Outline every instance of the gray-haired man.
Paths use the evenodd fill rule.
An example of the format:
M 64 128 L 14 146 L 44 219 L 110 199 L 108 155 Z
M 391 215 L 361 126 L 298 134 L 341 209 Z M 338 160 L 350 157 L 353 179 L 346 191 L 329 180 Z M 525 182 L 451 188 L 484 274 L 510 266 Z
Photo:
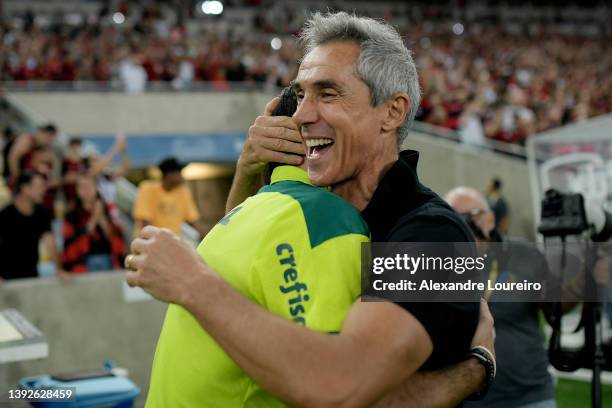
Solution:
M 482 386 L 485 372 L 474 359 L 459 362 L 466 357 L 478 320 L 479 304 L 355 302 L 348 314 L 341 332 L 336 336 L 311 331 L 274 317 L 243 297 L 182 244 L 164 232 L 149 228 L 131 245 L 134 253 L 127 282 L 140 286 L 162 300 L 183 305 L 236 363 L 263 388 L 289 404 L 303 406 L 366 406 L 388 396 L 381 404 L 411 406 L 454 406 Z M 299 107 L 292 118 L 261 116 L 249 130 L 249 139 L 240 160 L 230 202 L 237 204 L 254 191 L 265 162 L 270 161 L 300 164 L 304 153 L 302 140 L 307 147 L 308 176 L 315 185 L 328 186 L 359 210 L 370 227 L 373 241 L 461 242 L 474 240 L 471 233 L 459 216 L 434 193 L 419 183 L 416 173 L 417 152 L 398 152 L 419 103 L 418 79 L 413 61 L 397 32 L 390 26 L 373 20 L 337 13 L 324 16 L 316 13 L 302 32 L 307 51 L 294 84 Z M 408 378 L 424 367 L 439 370 Z

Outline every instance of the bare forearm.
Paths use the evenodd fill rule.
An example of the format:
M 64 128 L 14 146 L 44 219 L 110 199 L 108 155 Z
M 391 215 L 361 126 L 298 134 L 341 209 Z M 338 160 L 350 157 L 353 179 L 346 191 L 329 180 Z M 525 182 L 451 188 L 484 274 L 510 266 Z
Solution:
M 341 345 L 338 337 L 307 330 L 294 323 L 271 314 L 242 296 L 220 278 L 212 275 L 206 275 L 192 287 L 199 287 L 200 296 L 191 301 L 187 301 L 185 306 L 237 364 L 263 388 L 290 404 L 301 405 L 307 403 L 309 397 L 303 394 L 303 389 L 314 389 L 329 385 L 330 380 L 347 378 L 353 368 L 343 371 L 343 364 L 337 365 L 337 356 L 346 352 Z M 337 376 L 321 377 L 323 371 L 335 371 Z M 286 356 L 284 361 L 280 356 Z
M 249 175 L 243 173 L 238 166 L 226 203 L 226 213 L 230 211 L 249 197 L 255 194 L 262 185 L 262 178 L 261 174 Z
M 109 240 L 112 238 L 112 226 L 108 219 L 104 216 L 102 217 L 101 217 L 98 223 L 100 226 L 106 238 Z
M 477 392 L 484 386 L 486 373 L 482 365 L 473 358 L 440 370 L 416 373 L 409 378 L 401 385 L 381 399 L 374 407 L 379 408 L 392 408 L 396 407 L 407 408 L 445 408 L 455 407 L 468 397 Z
M 141 287 L 158 299 L 181 306 L 188 311 L 231 358 L 261 387 L 292 405 L 353 407 L 371 404 L 382 395 L 398 386 L 419 368 L 431 354 L 434 346 L 423 325 L 402 307 L 392 302 L 354 302 L 348 311 L 339 334 L 332 335 L 307 329 L 292 321 L 274 315 L 248 299 L 227 283 L 208 266 L 193 247 L 166 229 L 146 226 L 132 243 L 126 279 L 129 285 Z M 336 326 L 325 330 L 337 330 Z
M 240 367 L 263 388 L 291 405 L 304 406 L 359 406 L 369 404 L 386 390 L 396 385 L 417 369 L 421 362 L 415 361 L 410 364 L 401 364 L 401 357 L 391 362 L 381 359 L 382 350 L 363 342 L 361 338 L 343 334 L 331 335 L 306 329 L 288 320 L 275 316 L 242 296 L 216 275 L 205 275 L 191 284 L 193 295 L 184 305 L 208 332 Z
M 97 161 L 94 166 L 89 169 L 89 174 L 95 177 L 99 175 L 111 164 L 113 159 L 117 153 L 116 149 L 113 147 L 108 153 Z
M 58 252 L 54 237 L 53 237 L 52 233 L 48 232 L 50 233 L 45 234 L 44 239 L 45 246 L 50 258 L 54 263 L 57 269 L 59 270 L 63 269 L 62 260 Z
M 121 164 L 117 170 L 115 172 L 115 177 L 124 177 L 127 173 L 129 169 L 130 164 L 129 157 L 127 153 L 127 151 L 122 151 L 122 159 Z

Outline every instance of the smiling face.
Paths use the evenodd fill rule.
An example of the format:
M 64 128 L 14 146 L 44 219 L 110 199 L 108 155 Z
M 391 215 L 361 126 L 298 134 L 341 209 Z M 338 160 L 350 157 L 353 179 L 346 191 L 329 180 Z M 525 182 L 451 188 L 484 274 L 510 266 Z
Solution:
M 359 45 L 351 41 L 336 41 L 316 47 L 306 55 L 300 67 L 294 86 L 298 102 L 298 107 L 293 118 L 308 148 L 307 161 L 309 179 L 317 186 L 333 186 L 362 177 L 372 171 L 372 163 L 389 160 L 389 154 L 397 154 L 395 135 L 381 132 L 383 122 L 387 114 L 385 103 L 375 107 L 371 107 L 369 87 L 357 75 L 356 71 L 360 50 Z

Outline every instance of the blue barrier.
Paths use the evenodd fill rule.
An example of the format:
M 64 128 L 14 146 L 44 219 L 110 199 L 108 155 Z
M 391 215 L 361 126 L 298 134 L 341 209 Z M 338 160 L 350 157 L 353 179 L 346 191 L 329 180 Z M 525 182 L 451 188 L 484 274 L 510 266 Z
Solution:
M 246 131 L 232 132 L 183 133 L 171 134 L 126 134 L 127 150 L 130 159 L 131 167 L 144 167 L 158 164 L 164 157 L 173 156 L 182 162 L 207 162 L 232 163 L 236 161 L 242 149 L 246 136 Z M 111 147 L 115 140 L 113 134 L 89 134 L 80 136 L 84 142 L 84 149 L 88 145 L 92 146 L 101 154 L 105 154 Z

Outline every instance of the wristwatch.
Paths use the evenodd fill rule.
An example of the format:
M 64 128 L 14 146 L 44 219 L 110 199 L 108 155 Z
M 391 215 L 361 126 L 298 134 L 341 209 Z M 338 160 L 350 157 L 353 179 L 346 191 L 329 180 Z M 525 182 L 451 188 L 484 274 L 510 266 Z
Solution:
M 486 381 L 485 385 L 481 390 L 467 398 L 467 400 L 479 400 L 485 397 L 490 387 L 494 380 L 496 373 L 496 363 L 493 353 L 483 346 L 474 346 L 467 355 L 467 358 L 474 358 L 481 364 L 482 364 L 486 371 Z

